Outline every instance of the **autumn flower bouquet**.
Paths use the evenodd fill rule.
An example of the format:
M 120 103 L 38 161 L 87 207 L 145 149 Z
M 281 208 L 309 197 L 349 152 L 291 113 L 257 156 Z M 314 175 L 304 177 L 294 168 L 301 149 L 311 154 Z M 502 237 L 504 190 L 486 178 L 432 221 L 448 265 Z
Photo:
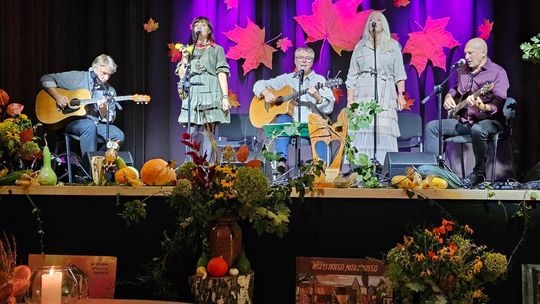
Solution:
M 505 255 L 490 251 L 484 246 L 476 245 L 471 238 L 473 231 L 468 225 L 462 227 L 451 221 L 443 219 L 440 226 L 432 228 L 417 227 L 411 230 L 411 235 L 404 236 L 404 244 L 398 244 L 388 252 L 386 257 L 387 267 L 387 276 L 393 288 L 395 299 L 403 303 L 432 303 L 437 304 L 451 303 L 455 304 L 486 303 L 488 298 L 483 289 L 485 284 L 494 281 L 507 271 L 507 260 Z
M 0 90 L 0 111 L 1 115 L 0 124 L 0 158 L 3 162 L 2 166 L 12 167 L 8 169 L 14 169 L 20 165 L 16 164 L 22 160 L 32 161 L 37 158 L 41 157 L 41 149 L 34 140 L 34 131 L 35 127 L 32 123 L 28 116 L 22 113 L 24 106 L 17 103 L 9 103 L 9 97 L 5 91 Z

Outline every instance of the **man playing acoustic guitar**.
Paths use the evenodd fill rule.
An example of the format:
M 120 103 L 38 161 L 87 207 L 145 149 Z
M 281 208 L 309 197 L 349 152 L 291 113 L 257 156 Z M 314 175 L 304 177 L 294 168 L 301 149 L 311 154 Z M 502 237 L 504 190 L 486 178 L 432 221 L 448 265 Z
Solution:
M 301 122 L 307 122 L 309 113 L 320 112 L 326 114 L 330 114 L 334 108 L 335 98 L 331 90 L 327 87 L 315 88 L 326 81 L 324 77 L 315 73 L 312 68 L 315 55 L 313 49 L 306 47 L 302 47 L 295 50 L 295 72 L 283 74 L 268 80 L 260 80 L 255 83 L 253 89 L 254 96 L 263 97 L 267 103 L 275 103 L 278 97 L 273 94 L 271 90 L 278 90 L 286 86 L 298 91 L 299 81 L 298 77 L 303 77 L 303 85 L 302 90 L 307 89 L 307 94 L 299 97 L 302 104 L 310 103 L 315 107 L 313 108 L 303 105 L 301 108 Z M 275 149 L 277 154 L 281 157 L 276 169 L 280 172 L 285 172 L 287 168 L 289 137 L 278 137 L 275 141 Z M 278 115 L 275 120 L 268 122 L 281 123 L 286 123 L 298 120 L 297 108 L 295 106 L 293 117 L 286 114 Z M 325 155 L 326 149 L 324 148 L 316 151 L 321 155 Z
M 502 130 L 505 124 L 503 113 L 503 108 L 509 86 L 508 78 L 504 69 L 491 61 L 487 55 L 487 46 L 484 40 L 477 38 L 472 38 L 466 45 L 464 51 L 467 65 L 457 69 L 457 83 L 449 91 L 444 100 L 444 108 L 450 112 L 460 104 L 458 96 L 472 95 L 462 99 L 468 105 L 457 113 L 457 119 L 442 119 L 442 136 L 471 135 L 475 161 L 473 171 L 464 181 L 465 187 L 474 187 L 483 182 L 485 178 L 485 165 L 488 139 L 494 134 Z M 438 139 L 439 125 L 437 120 L 428 123 L 425 130 L 426 137 L 425 146 L 427 152 L 438 153 Z M 490 89 L 482 92 L 485 87 Z
M 107 142 L 106 134 L 107 102 L 109 110 L 109 139 L 123 143 L 124 139 L 124 133 L 117 127 L 113 125 L 116 115 L 116 108 L 120 108 L 116 101 L 108 102 L 106 101 L 117 95 L 115 89 L 107 83 L 109 79 L 116 71 L 117 66 L 112 58 L 107 55 L 103 54 L 96 57 L 88 71 L 72 71 L 42 75 L 40 82 L 43 87 L 55 100 L 58 108 L 63 109 L 68 106 L 69 100 L 67 96 L 61 94 L 57 88 L 65 89 L 72 91 L 80 89 L 85 89 L 91 92 L 91 98 L 98 100 L 97 104 L 91 104 L 87 105 L 87 115 L 83 118 L 72 121 L 65 127 L 65 131 L 70 134 L 77 135 L 80 139 L 80 143 L 81 155 L 84 156 L 88 152 L 92 152 L 97 150 L 97 143 L 98 137 Z

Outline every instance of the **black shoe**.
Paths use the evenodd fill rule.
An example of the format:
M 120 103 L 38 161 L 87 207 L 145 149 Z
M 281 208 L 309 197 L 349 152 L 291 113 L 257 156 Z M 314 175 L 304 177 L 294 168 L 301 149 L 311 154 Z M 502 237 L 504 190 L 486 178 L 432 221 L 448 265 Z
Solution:
M 462 181 L 464 188 L 469 188 L 467 189 L 474 188 L 485 181 L 485 177 L 484 179 L 484 175 L 478 174 L 473 172 L 464 179 Z

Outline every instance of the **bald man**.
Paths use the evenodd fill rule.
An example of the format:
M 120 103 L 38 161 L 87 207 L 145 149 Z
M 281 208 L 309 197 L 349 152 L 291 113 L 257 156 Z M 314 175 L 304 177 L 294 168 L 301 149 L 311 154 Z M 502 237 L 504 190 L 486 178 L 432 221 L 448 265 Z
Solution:
M 487 140 L 494 134 L 502 130 L 505 124 L 503 113 L 503 108 L 509 86 L 508 78 L 504 69 L 491 61 L 487 54 L 488 49 L 485 41 L 479 38 L 475 38 L 468 41 L 464 51 L 467 64 L 457 68 L 457 80 L 445 97 L 443 106 L 447 110 L 453 109 L 460 100 L 459 96 L 470 94 L 466 99 L 468 104 L 466 108 L 459 112 L 459 119 L 442 119 L 442 133 L 444 137 L 463 135 L 471 135 L 475 161 L 473 172 L 463 180 L 466 187 L 472 188 L 485 181 L 485 167 L 487 147 Z M 438 153 L 438 140 L 439 128 L 438 119 L 427 123 L 425 134 L 425 148 L 426 152 Z M 482 88 L 488 81 L 494 84 L 492 91 L 482 96 L 475 98 L 471 95 Z

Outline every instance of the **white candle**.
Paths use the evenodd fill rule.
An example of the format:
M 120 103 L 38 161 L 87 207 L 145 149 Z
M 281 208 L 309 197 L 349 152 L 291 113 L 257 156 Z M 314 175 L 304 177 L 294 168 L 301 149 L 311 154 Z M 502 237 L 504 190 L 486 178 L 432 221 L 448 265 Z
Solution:
M 42 281 L 41 292 L 42 290 L 41 299 L 41 304 L 60 304 L 61 300 L 62 276 L 62 272 L 59 271 L 55 272 L 52 268 L 49 273 L 42 275 Z

